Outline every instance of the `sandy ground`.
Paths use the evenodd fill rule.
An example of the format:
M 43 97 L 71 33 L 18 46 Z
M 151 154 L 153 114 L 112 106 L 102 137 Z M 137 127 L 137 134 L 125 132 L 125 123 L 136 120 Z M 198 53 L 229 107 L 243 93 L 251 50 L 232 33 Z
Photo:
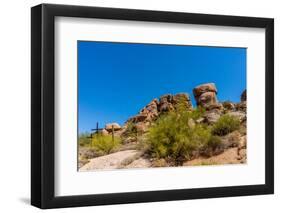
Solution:
M 188 161 L 183 164 L 183 166 L 187 166 L 204 165 L 215 165 L 232 164 L 236 164 L 245 163 L 245 159 L 242 159 L 240 155 L 239 156 L 238 148 L 230 148 L 218 155 L 207 158 L 200 157 L 193 160 Z M 245 149 L 244 149 L 245 151 L 247 150 Z
M 147 168 L 152 167 L 152 163 L 147 159 L 143 158 L 141 152 L 134 150 L 124 150 L 107 155 L 99 157 L 93 158 L 86 164 L 79 169 L 79 171 L 87 171 L 99 169 L 106 169 L 106 170 L 110 169 L 133 168 Z M 235 164 L 246 163 L 246 149 L 238 150 L 240 149 L 236 148 L 230 148 L 218 155 L 207 158 L 201 157 L 197 158 L 193 160 L 187 161 L 182 166 L 189 166 L 210 165 L 214 165 Z

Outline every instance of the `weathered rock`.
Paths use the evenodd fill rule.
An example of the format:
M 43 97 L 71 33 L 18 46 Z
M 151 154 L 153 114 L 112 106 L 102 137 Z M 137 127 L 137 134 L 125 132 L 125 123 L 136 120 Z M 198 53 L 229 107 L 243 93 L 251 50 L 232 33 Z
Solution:
M 103 135 L 108 135 L 109 134 L 107 130 L 106 129 L 102 129 L 100 133 Z
M 245 149 L 247 145 L 247 136 L 245 135 L 241 137 L 238 144 L 238 148 L 241 149 Z
M 158 107 L 159 101 L 156 99 L 153 100 L 140 111 L 139 114 L 144 115 L 142 116 L 146 116 L 145 120 L 151 121 L 158 117 Z
M 131 122 L 135 123 L 142 122 L 146 120 L 148 116 L 147 114 L 140 114 L 136 115 L 130 118 L 127 122 Z
M 112 132 L 112 130 L 116 131 L 121 130 L 121 126 L 117 123 L 108 123 L 110 124 L 106 124 L 105 129 L 106 130 L 109 132 Z
M 208 111 L 218 110 L 219 111 L 223 110 L 223 105 L 220 103 L 214 103 L 206 105 L 205 109 Z
M 137 132 L 138 133 L 143 133 L 147 131 L 148 127 L 147 123 L 140 122 L 136 124 L 135 125 Z
M 193 93 L 195 97 L 197 105 L 199 106 L 206 107 L 212 104 L 216 104 L 217 103 L 217 99 L 216 94 L 217 94 L 217 90 L 214 83 L 206 83 L 208 84 L 203 84 L 198 86 L 193 89 Z
M 241 102 L 243 102 L 247 100 L 247 95 L 246 88 L 241 95 Z
M 238 103 L 236 105 L 236 110 L 246 112 L 247 108 L 247 103 L 245 100 L 244 102 Z
M 217 122 L 221 115 L 216 111 L 211 111 L 206 113 L 205 113 L 204 117 L 206 122 L 209 124 L 213 124 Z
M 168 95 L 165 95 L 161 97 L 160 98 L 159 104 L 158 106 L 158 110 L 160 113 L 164 112 L 168 112 L 174 110 L 174 108 L 171 102 L 172 102 L 172 95 L 170 94 L 166 94 Z
M 246 121 L 246 113 L 242 111 L 235 111 L 233 112 L 229 112 L 226 114 L 237 118 L 238 118 L 240 122 Z
M 245 163 L 247 156 L 247 150 L 245 149 L 238 149 L 238 155 L 237 159 L 242 161 L 241 162 L 241 163 Z
M 192 109 L 192 105 L 189 95 L 185 93 L 179 93 L 175 95 L 172 98 L 172 103 L 175 108 L 179 107 L 178 106 L 186 108 L 187 110 Z
M 229 101 L 226 101 L 222 103 L 223 106 L 225 110 L 227 110 L 231 111 L 235 110 L 235 104 Z
M 217 93 L 217 91 L 216 87 L 214 83 L 206 83 L 208 84 L 203 84 L 198 86 L 193 89 L 193 93 L 195 97 L 201 96 L 204 93 L 208 92 L 212 92 Z
M 221 138 L 222 143 L 220 144 L 221 148 L 226 149 L 232 147 L 238 147 L 240 143 L 241 139 L 241 134 L 237 131 L 233 131 L 235 132 L 232 132 L 222 137 Z

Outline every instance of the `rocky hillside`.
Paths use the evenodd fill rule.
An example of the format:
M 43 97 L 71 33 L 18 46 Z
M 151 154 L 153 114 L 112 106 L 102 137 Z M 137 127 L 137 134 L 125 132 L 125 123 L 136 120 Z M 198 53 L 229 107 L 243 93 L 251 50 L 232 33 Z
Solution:
M 138 150 L 143 154 L 138 154 L 138 160 L 142 159 L 151 163 L 149 167 L 162 166 L 187 165 L 204 164 L 204 159 L 211 164 L 242 163 L 246 162 L 246 110 L 247 106 L 246 101 L 246 90 L 242 92 L 240 103 L 234 103 L 230 101 L 219 102 L 217 98 L 218 91 L 214 83 L 208 83 L 197 86 L 192 91 L 196 101 L 197 106 L 193 107 L 189 94 L 185 93 L 173 94 L 167 94 L 154 99 L 138 112 L 139 113 L 128 119 L 124 126 L 114 123 L 107 124 L 100 134 L 105 136 L 109 136 L 113 134 L 121 140 L 119 148 L 109 153 L 123 151 L 127 149 L 134 149 Z M 170 131 L 181 122 L 183 123 L 175 129 L 174 135 L 179 133 L 176 131 L 183 132 L 175 136 L 177 139 L 170 135 Z M 204 134 L 210 139 L 204 142 L 201 136 Z M 174 119 L 175 125 L 168 124 L 169 120 Z M 170 150 L 175 150 L 180 153 L 175 156 Z M 211 158 L 216 159 L 221 159 L 214 162 L 206 159 Z M 161 135 L 161 131 L 165 132 L 166 136 Z M 163 144 L 158 144 L 157 140 L 163 142 Z M 156 142 L 150 142 L 157 138 Z M 174 163 L 173 157 L 178 163 Z M 84 154 L 80 152 L 80 157 Z M 158 131 L 159 128 L 164 130 Z M 220 158 L 223 153 L 224 157 Z M 209 145 L 213 143 L 217 145 Z

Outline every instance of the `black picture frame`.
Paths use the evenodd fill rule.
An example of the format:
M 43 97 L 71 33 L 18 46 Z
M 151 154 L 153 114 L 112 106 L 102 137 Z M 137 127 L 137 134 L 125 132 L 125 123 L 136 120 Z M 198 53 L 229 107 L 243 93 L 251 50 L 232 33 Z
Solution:
M 251 195 L 270 194 L 274 193 L 274 20 L 270 18 L 263 18 L 217 15 L 140 10 L 104 8 L 100 7 L 73 6 L 46 4 L 42 4 L 31 8 L 31 125 L 31 204 L 42 209 L 50 208 L 71 207 L 97 205 L 131 203 L 177 200 L 205 198 L 213 198 L 233 196 L 244 196 Z M 63 196 L 57 197 L 54 195 L 55 183 L 54 159 L 55 107 L 54 63 L 54 44 L 54 21 L 57 16 L 110 19 L 170 23 L 210 25 L 260 28 L 264 28 L 266 33 L 265 64 L 266 115 L 265 156 L 265 184 L 259 185 L 233 186 L 207 188 L 152 191 L 121 193 L 69 196 Z

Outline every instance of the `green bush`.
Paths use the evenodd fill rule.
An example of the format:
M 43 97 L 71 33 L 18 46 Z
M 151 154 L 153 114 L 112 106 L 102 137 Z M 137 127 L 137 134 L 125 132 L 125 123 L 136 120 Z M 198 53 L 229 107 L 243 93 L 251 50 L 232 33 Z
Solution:
M 212 134 L 220 136 L 223 136 L 234 131 L 239 129 L 240 125 L 240 123 L 239 119 L 233 116 L 229 115 L 222 115 L 217 122 L 213 125 L 212 130 Z
M 136 126 L 136 124 L 131 121 L 127 123 L 127 127 L 125 133 L 123 134 L 127 137 L 136 137 L 138 132 Z
M 120 137 L 116 136 L 115 135 L 114 140 L 112 140 L 112 136 L 109 135 L 95 134 L 92 139 L 91 143 L 91 147 L 95 150 L 99 152 L 104 155 L 107 154 L 111 153 L 113 151 L 118 148 L 121 143 L 121 141 Z
M 209 139 L 208 144 L 207 142 L 207 147 L 213 148 L 214 149 L 218 147 L 222 142 L 220 137 L 215 135 L 212 135 Z
M 91 134 L 86 132 L 84 133 L 79 134 L 78 140 L 79 144 L 79 146 L 84 147 L 86 147 L 91 145 L 91 139 L 89 137 L 90 135 Z
M 176 110 L 178 111 L 168 113 L 158 118 L 156 122 L 150 127 L 148 134 L 146 138 L 146 142 L 148 145 L 148 153 L 153 157 L 158 159 L 165 158 L 174 161 L 175 165 L 181 165 L 183 162 L 191 157 L 194 150 L 199 150 L 207 145 L 212 135 L 210 129 L 206 126 L 200 124 L 196 124 L 192 127 L 187 124 L 190 119 L 195 119 L 199 117 L 199 110 L 192 111 L 180 110 Z

